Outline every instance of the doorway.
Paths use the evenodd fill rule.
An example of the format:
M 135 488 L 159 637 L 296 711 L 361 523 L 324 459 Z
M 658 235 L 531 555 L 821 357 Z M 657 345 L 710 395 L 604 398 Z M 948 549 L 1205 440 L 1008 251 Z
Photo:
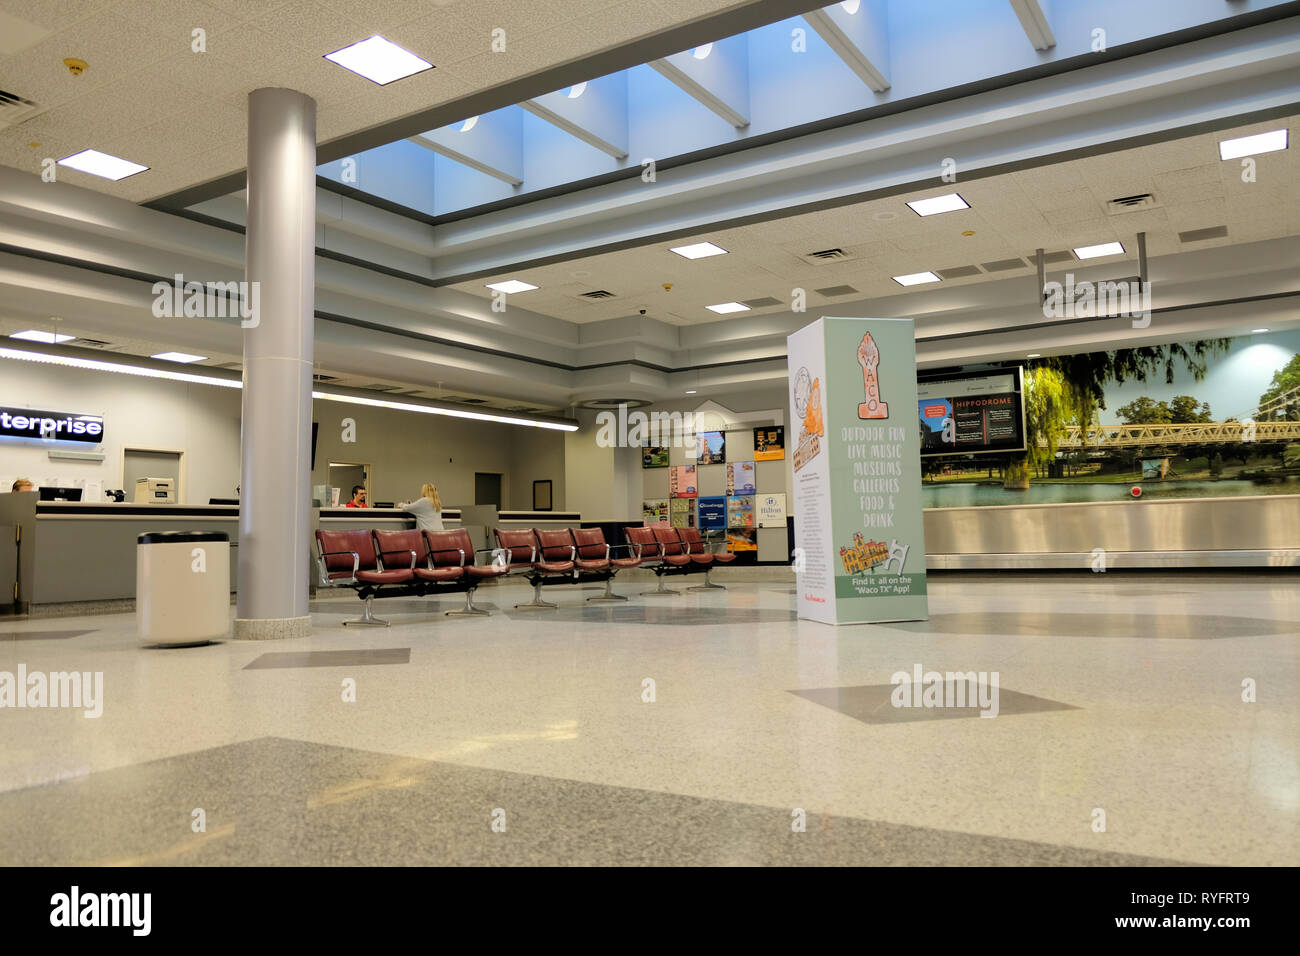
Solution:
M 475 505 L 495 505 L 499 511 L 502 507 L 502 473 L 479 473 L 475 472 Z
M 351 500 L 352 488 L 360 484 L 365 490 L 370 499 L 370 472 L 371 466 L 367 463 L 358 463 L 330 461 L 328 467 L 328 481 L 331 507 L 344 507 Z M 337 490 L 337 499 L 335 499 L 335 490 Z

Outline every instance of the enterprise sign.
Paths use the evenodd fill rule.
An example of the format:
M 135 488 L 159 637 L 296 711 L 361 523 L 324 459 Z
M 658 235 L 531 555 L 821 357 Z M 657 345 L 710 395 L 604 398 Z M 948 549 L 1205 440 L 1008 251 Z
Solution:
M 103 417 L 99 416 L 6 407 L 0 406 L 0 437 L 78 442 L 90 444 L 100 444 L 104 439 Z

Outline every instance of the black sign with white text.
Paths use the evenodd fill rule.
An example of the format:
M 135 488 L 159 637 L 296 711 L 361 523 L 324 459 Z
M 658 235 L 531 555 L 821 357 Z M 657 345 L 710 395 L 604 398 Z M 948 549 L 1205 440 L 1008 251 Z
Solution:
M 0 406 L 0 437 L 39 440 L 78 442 L 88 444 L 98 444 L 104 441 L 104 425 L 102 416 Z

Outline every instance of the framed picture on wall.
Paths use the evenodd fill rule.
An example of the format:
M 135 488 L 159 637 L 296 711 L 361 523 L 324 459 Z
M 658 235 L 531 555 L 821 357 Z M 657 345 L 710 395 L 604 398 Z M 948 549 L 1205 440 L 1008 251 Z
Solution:
M 553 511 L 552 490 L 552 480 L 534 480 L 533 485 L 533 511 Z
M 697 498 L 696 466 L 692 465 L 672 466 L 670 473 L 669 494 L 671 498 Z
M 668 522 L 669 518 L 669 499 L 649 499 L 643 501 L 643 519 L 645 523 L 652 524 Z
M 723 529 L 726 524 L 726 499 L 720 496 L 700 497 L 698 503 L 699 527 L 703 529 Z
M 755 480 L 755 463 L 751 461 L 743 462 L 727 462 L 727 495 L 753 495 L 756 489 Z
M 783 460 L 785 456 L 785 426 L 765 426 L 753 428 L 755 454 L 755 461 Z
M 727 499 L 727 527 L 732 528 L 751 528 L 755 527 L 754 496 L 735 496 Z
M 672 498 L 670 502 L 670 522 L 673 527 L 677 528 L 694 527 L 696 519 L 695 500 L 691 498 Z
M 726 463 L 725 433 L 720 431 L 713 432 L 701 432 L 696 434 L 696 454 L 697 464 L 702 465 Z
M 665 446 L 643 446 L 642 467 L 645 469 L 669 467 L 669 448 Z

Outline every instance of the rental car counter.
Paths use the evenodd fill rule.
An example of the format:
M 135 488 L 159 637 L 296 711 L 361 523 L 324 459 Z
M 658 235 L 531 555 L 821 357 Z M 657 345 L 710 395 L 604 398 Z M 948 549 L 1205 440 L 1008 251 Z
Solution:
M 139 533 L 170 531 L 217 531 L 230 535 L 231 588 L 237 587 L 239 512 L 238 506 L 60 502 L 40 502 L 36 492 L 0 493 L 0 614 L 85 613 L 126 609 L 136 594 L 136 550 Z M 312 533 L 303 544 L 312 556 L 311 573 L 315 574 L 314 528 L 366 528 L 399 530 L 416 527 L 412 516 L 399 509 L 336 509 L 312 509 Z M 494 525 L 506 528 L 557 528 L 578 526 L 582 516 L 576 512 L 498 512 Z M 461 527 L 461 509 L 444 509 L 442 518 L 448 528 Z M 475 547 L 483 546 L 483 525 L 475 525 Z M 488 517 L 475 514 L 474 519 L 486 523 Z

